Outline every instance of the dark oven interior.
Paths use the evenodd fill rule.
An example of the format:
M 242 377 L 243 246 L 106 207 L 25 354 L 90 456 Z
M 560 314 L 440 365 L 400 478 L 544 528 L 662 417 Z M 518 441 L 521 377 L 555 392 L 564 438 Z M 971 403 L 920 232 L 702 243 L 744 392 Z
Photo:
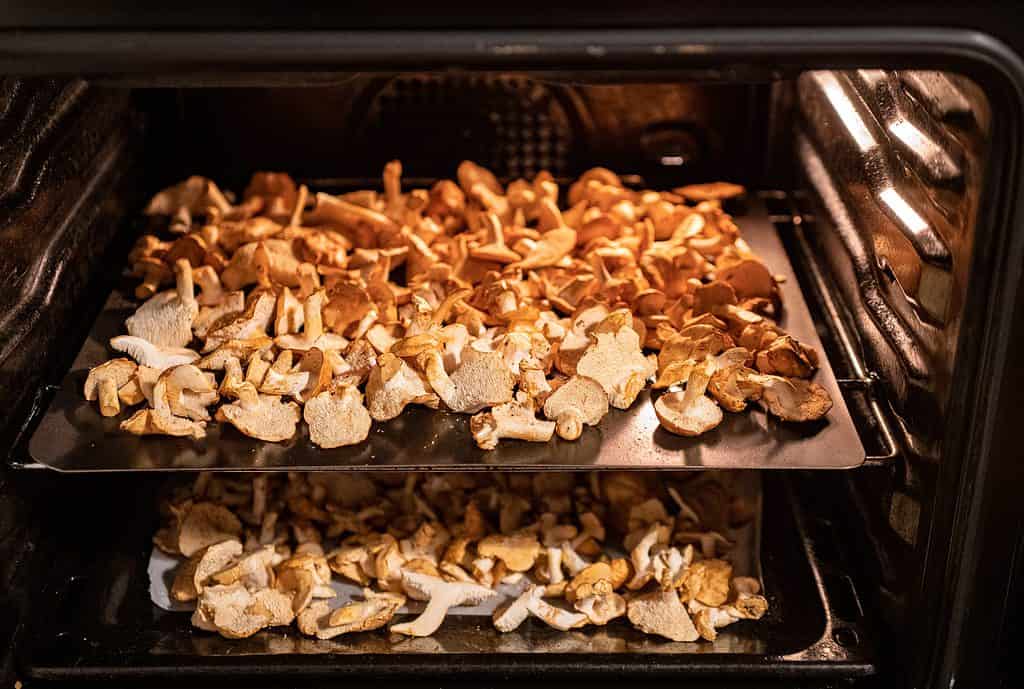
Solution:
M 943 487 L 939 469 L 952 458 L 948 436 L 962 402 L 952 393 L 968 373 L 962 328 L 984 278 L 971 271 L 982 240 L 980 215 L 994 130 L 993 113 L 982 89 L 966 77 L 936 71 L 862 70 L 796 72 L 756 78 L 721 71 L 702 79 L 622 74 L 451 71 L 272 77 L 265 86 L 216 83 L 127 87 L 112 80 L 7 79 L 0 83 L 0 261 L 8 287 L 0 295 L 0 394 L 8 411 L 4 431 L 11 462 L 0 475 L 0 646 L 11 648 L 6 673 L 29 682 L 248 681 L 327 674 L 546 676 L 616 671 L 655 674 L 688 673 L 687 680 L 810 683 L 917 672 L 913 649 L 933 644 L 926 600 L 936 580 L 925 575 Z M 400 157 L 410 183 L 451 176 L 461 159 L 474 159 L 505 180 L 549 170 L 557 178 L 570 178 L 597 164 L 655 188 L 727 178 L 752 190 L 745 204 L 766 214 L 785 245 L 864 447 L 864 466 L 845 472 L 766 472 L 762 556 L 772 616 L 763 627 L 744 629 L 703 653 L 664 653 L 626 638 L 581 635 L 562 646 L 538 631 L 515 653 L 473 627 L 453 629 L 430 649 L 386 649 L 367 640 L 305 650 L 256 638 L 239 645 L 192 634 L 186 617 L 163 612 L 150 605 L 146 563 L 162 475 L 59 474 L 43 469 L 26 448 L 34 427 L 120 273 L 139 226 L 137 211 L 152 192 L 195 173 L 239 190 L 255 170 L 280 170 L 323 189 L 376 185 L 384 163 Z

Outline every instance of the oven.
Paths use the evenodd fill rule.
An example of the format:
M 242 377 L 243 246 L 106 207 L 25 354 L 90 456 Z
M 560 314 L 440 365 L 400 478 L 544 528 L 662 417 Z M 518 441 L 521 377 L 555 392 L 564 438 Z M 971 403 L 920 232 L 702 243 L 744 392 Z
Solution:
M 1024 75 L 1010 23 L 993 8 L 979 8 L 973 31 L 949 8 L 917 9 L 895 18 L 872 8 L 773 14 L 751 7 L 683 15 L 681 9 L 550 11 L 550 25 L 536 29 L 525 16 L 425 16 L 401 6 L 389 17 L 308 12 L 240 18 L 213 5 L 201 31 L 181 8 L 161 17 L 132 9 L 110 17 L 35 9 L 12 12 L 0 42 L 0 262 L 6 277 L 0 295 L 0 392 L 6 460 L 0 472 L 0 674 L 20 686 L 225 686 L 431 681 L 441 685 L 597 681 L 605 677 L 733 686 L 1012 686 L 1022 678 L 1012 653 L 1021 643 L 1014 621 L 1021 599 L 1018 411 L 1024 402 L 1015 342 L 1024 334 L 1020 170 Z M 598 446 L 510 446 L 490 455 L 470 454 L 426 413 L 372 441 L 372 452 L 323 453 L 310 446 L 277 449 L 218 435 L 199 452 L 184 444 L 112 439 L 67 391 L 81 387 L 83 364 L 110 334 L 111 299 L 125 289 L 128 254 L 146 227 L 139 213 L 153 193 L 197 173 L 239 192 L 255 170 L 282 170 L 310 188 L 338 193 L 378 186 L 382 167 L 401 158 L 406 185 L 428 187 L 468 158 L 490 169 L 504 183 L 545 170 L 564 185 L 595 165 L 610 168 L 635 188 L 665 189 L 720 179 L 742 184 L 748 192 L 725 206 L 771 264 L 786 266 L 785 299 L 828 367 L 841 417 L 810 435 L 771 427 L 756 441 L 664 442 L 653 460 L 649 429 L 634 418 L 607 431 Z M 757 557 L 770 612 L 756 624 L 741 623 L 710 644 L 660 644 L 609 628 L 558 635 L 538 626 L 505 638 L 466 616 L 416 645 L 370 631 L 325 642 L 304 641 L 291 629 L 231 641 L 190 627 L 188 616 L 156 606 L 151 588 L 152 538 L 160 526 L 159 496 L 203 473 L 229 480 L 302 472 L 344 481 L 468 472 L 512 482 L 515 474 L 639 475 L 669 482 L 706 469 L 757 478 L 761 497 Z

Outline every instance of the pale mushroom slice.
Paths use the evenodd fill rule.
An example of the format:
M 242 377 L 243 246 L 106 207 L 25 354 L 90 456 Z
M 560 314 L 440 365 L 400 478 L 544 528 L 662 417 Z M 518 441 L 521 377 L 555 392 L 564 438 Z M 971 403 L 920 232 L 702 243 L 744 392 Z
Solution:
M 525 590 L 520 596 L 507 606 L 496 610 L 492 618 L 495 626 L 500 632 L 507 632 L 515 630 L 530 616 L 534 616 L 559 631 L 566 631 L 586 625 L 590 621 L 585 613 L 568 611 L 553 605 L 544 600 L 545 587 L 534 585 Z
M 536 537 L 532 535 L 491 535 L 477 542 L 477 551 L 480 556 L 497 559 L 503 562 L 509 571 L 518 572 L 525 572 L 530 570 L 535 564 L 540 552 L 540 545 Z
M 596 425 L 607 413 L 609 408 L 608 397 L 600 383 L 586 376 L 575 375 L 549 396 L 543 406 L 545 416 L 556 422 L 555 432 L 564 440 L 575 440 L 580 437 L 584 425 Z
M 162 391 L 169 410 L 173 415 L 190 419 L 194 421 L 208 421 L 211 417 L 206 409 L 220 398 L 212 374 L 206 374 L 194 365 L 186 364 L 168 369 L 161 373 L 154 388 L 155 395 L 158 385 L 162 384 Z M 158 406 L 154 400 L 154 407 Z
M 87 401 L 98 400 L 101 415 L 106 417 L 115 416 L 120 413 L 120 402 L 119 391 L 135 377 L 138 367 L 132 360 L 123 358 L 110 360 L 90 369 L 84 387 L 84 396 Z
M 539 420 L 531 408 L 515 402 L 495 405 L 490 411 L 477 414 L 471 418 L 470 429 L 476 443 L 482 450 L 494 450 L 501 439 L 514 439 L 535 442 L 549 442 L 556 428 L 556 422 Z
M 304 406 L 303 415 L 309 429 L 310 440 L 317 446 L 327 449 L 357 444 L 366 440 L 373 420 L 363 403 L 363 396 L 356 387 L 344 386 L 339 389 L 334 389 L 322 392 L 308 401 Z
M 602 386 L 612 406 L 621 409 L 626 409 L 630 407 L 655 371 L 657 367 L 655 357 L 644 357 L 641 347 L 638 333 L 630 325 L 624 325 L 615 332 L 600 332 L 595 335 L 596 340 L 586 351 L 576 366 L 576 373 L 594 379 Z
M 172 216 L 182 208 L 186 209 L 192 214 L 206 213 L 208 209 L 213 208 L 222 216 L 231 210 L 231 204 L 213 181 L 199 176 L 192 176 L 174 186 L 166 188 L 155 195 L 150 201 L 143 212 L 147 215 L 157 215 Z
M 242 530 L 241 522 L 228 508 L 211 502 L 197 502 L 190 507 L 183 517 L 179 527 L 177 539 L 177 546 L 182 555 L 189 557 L 206 547 L 228 540 L 237 540 Z
M 655 634 L 676 641 L 696 641 L 700 636 L 690 617 L 675 591 L 660 591 L 637 596 L 627 602 L 627 617 L 636 628 L 648 634 Z
M 127 318 L 125 322 L 129 335 L 140 338 L 161 347 L 185 347 L 192 339 L 192 323 L 199 311 L 199 306 L 194 294 L 191 264 L 185 259 L 179 259 L 174 266 L 177 283 L 176 289 L 156 294 L 140 306 L 133 315 Z
M 171 596 L 178 602 L 190 602 L 199 596 L 212 576 L 227 567 L 243 553 L 242 543 L 234 537 L 208 546 L 196 552 L 178 568 L 171 589 Z
M 222 405 L 216 413 L 216 420 L 230 423 L 245 435 L 269 442 L 279 442 L 290 439 L 295 435 L 297 424 L 301 417 L 299 406 L 293 402 L 284 402 L 277 396 L 259 394 L 250 383 L 245 383 L 238 387 L 240 391 L 239 399 L 235 403 Z
M 274 294 L 267 290 L 252 293 L 247 301 L 246 309 L 242 314 L 232 318 L 226 323 L 210 329 L 202 349 L 203 353 L 207 354 L 219 348 L 226 343 L 233 340 L 244 340 L 265 336 L 268 327 L 273 317 L 276 301 Z
M 509 264 L 508 270 L 530 270 L 558 264 L 562 259 L 569 255 L 576 244 L 577 234 L 575 230 L 562 226 L 550 230 L 541 235 L 541 239 L 534 244 L 522 260 Z
M 419 354 L 418 359 L 432 388 L 446 405 L 454 412 L 474 414 L 486 407 L 503 404 L 512 401 L 515 379 L 505 363 L 503 356 L 497 352 L 480 352 L 474 349 L 467 350 L 462 357 L 459 367 L 449 376 L 445 369 L 441 353 L 436 349 L 429 349 Z
M 403 360 L 389 353 L 385 353 L 378 358 L 377 365 L 372 368 L 366 385 L 366 396 L 367 406 L 372 418 L 377 421 L 386 421 L 398 417 L 409 403 L 423 404 L 436 407 L 438 399 L 425 380 Z
M 775 376 L 758 376 L 755 380 L 763 385 L 761 401 L 770 413 L 785 421 L 800 422 L 815 421 L 825 416 L 833 406 L 833 402 L 827 390 L 815 382 L 797 378 L 788 379 Z
M 161 371 L 174 366 L 192 363 L 198 360 L 201 356 L 196 352 L 188 348 L 172 347 L 160 347 L 140 337 L 122 335 L 110 339 L 110 346 L 116 351 L 127 354 L 141 366 L 155 369 Z
M 749 357 L 749 351 L 744 348 L 732 348 L 722 353 L 717 359 L 716 369 L 712 375 L 708 387 L 708 393 L 725 409 L 732 412 L 739 412 L 745 409 L 748 401 L 761 397 L 763 386 L 757 382 L 756 372 L 746 367 L 745 363 Z
M 672 190 L 692 202 L 717 201 L 733 198 L 743 195 L 746 191 L 743 186 L 727 182 L 720 181 L 707 183 L 689 185 Z
M 730 589 L 730 582 L 732 575 L 732 566 L 724 560 L 718 559 L 707 559 L 695 562 L 685 569 L 681 577 L 679 589 L 679 597 L 686 602 L 693 600 L 708 606 L 715 607 L 722 605 L 728 600 Z
M 685 390 L 681 392 L 669 392 L 659 396 L 654 405 L 655 412 L 662 427 L 674 434 L 690 437 L 697 436 L 718 426 L 724 417 L 722 410 L 715 402 L 704 394 L 710 381 L 713 362 L 709 359 L 696 365 L 691 372 Z
M 153 387 L 152 394 L 153 409 L 142 409 L 119 425 L 122 431 L 137 435 L 161 434 L 175 436 L 190 436 L 196 439 L 205 438 L 205 421 L 198 421 L 175 415 L 168 396 L 169 388 L 175 387 L 173 373 L 183 365 L 194 371 L 185 370 L 185 379 L 194 378 L 197 373 L 205 385 L 211 384 L 197 368 L 186 364 L 169 369 L 160 375 Z M 203 401 L 196 402 L 201 406 Z
M 614 592 L 610 592 L 602 595 L 593 595 L 576 600 L 574 607 L 577 611 L 585 615 L 591 624 L 602 626 L 613 620 L 626 614 L 627 606 L 625 599 L 620 595 Z
M 272 623 L 273 615 L 261 599 L 249 591 L 240 582 L 226 586 L 222 585 L 206 587 L 200 595 L 197 607 L 193 617 L 193 624 L 199 628 L 216 631 L 226 638 L 237 639 L 249 637 Z
M 327 293 L 323 290 L 318 290 L 305 299 L 303 306 L 303 330 L 301 334 L 291 334 L 279 335 L 275 340 L 275 344 L 283 349 L 306 351 L 315 347 L 324 351 L 330 350 L 335 351 L 344 349 L 348 344 L 348 340 L 342 336 L 336 333 L 325 332 L 323 320 L 323 308 Z
M 462 605 L 475 605 L 497 595 L 495 591 L 473 583 L 465 582 L 448 582 L 439 578 L 413 572 L 403 571 L 402 576 L 403 587 L 413 596 L 419 599 L 429 601 L 421 616 L 409 622 L 392 625 L 389 631 L 409 636 L 422 637 L 431 635 L 440 627 L 449 609 Z
M 245 309 L 245 294 L 241 291 L 229 292 L 215 305 L 201 306 L 192 323 L 193 334 L 204 339 L 208 334 L 211 328 L 229 318 L 241 315 Z

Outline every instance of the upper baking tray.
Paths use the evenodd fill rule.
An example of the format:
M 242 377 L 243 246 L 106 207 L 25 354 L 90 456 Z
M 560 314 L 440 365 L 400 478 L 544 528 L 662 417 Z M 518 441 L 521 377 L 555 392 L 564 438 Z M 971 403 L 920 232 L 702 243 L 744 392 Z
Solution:
M 697 438 L 677 437 L 660 428 L 652 406 L 652 390 L 645 390 L 628 411 L 612 409 L 597 427 L 587 427 L 575 443 L 556 438 L 546 444 L 504 440 L 495 451 L 478 450 L 469 431 L 469 417 L 411 406 L 399 417 L 387 423 L 375 423 L 365 444 L 325 451 L 310 443 L 303 423 L 296 437 L 285 443 L 267 443 L 249 438 L 226 425 L 210 424 L 207 437 L 201 441 L 158 436 L 137 437 L 119 432 L 120 417 L 102 418 L 95 404 L 86 402 L 81 392 L 88 369 L 111 357 L 106 342 L 123 331 L 123 322 L 136 305 L 119 292 L 112 293 L 69 372 L 55 389 L 51 401 L 29 442 L 28 452 L 36 463 L 65 472 L 125 471 L 368 470 L 418 471 L 517 470 L 668 470 L 722 468 L 795 469 L 847 469 L 863 464 L 865 453 L 779 236 L 760 201 L 752 198 L 735 218 L 745 239 L 775 273 L 786 276 L 781 286 L 784 309 L 779 325 L 820 353 L 821 365 L 815 378 L 834 399 L 834 407 L 823 421 L 806 424 L 782 423 L 755 406 L 739 414 L 726 413 L 721 426 Z

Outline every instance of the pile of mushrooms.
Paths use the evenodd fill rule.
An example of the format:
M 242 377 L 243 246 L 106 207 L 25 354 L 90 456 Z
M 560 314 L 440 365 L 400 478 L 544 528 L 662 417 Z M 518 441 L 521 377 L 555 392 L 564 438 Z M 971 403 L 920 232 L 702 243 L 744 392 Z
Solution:
M 296 624 L 302 633 L 322 639 L 385 627 L 394 635 L 422 637 L 435 633 L 451 608 L 504 598 L 493 614 L 493 626 L 503 633 L 515 630 L 530 617 L 561 631 L 605 624 L 622 617 L 641 631 L 676 641 L 715 640 L 718 630 L 741 619 L 759 620 L 768 609 L 757 579 L 732 575 L 730 531 L 754 518 L 754 505 L 731 489 L 736 474 L 705 472 L 661 477 L 636 473 L 568 474 L 511 474 L 355 475 L 317 474 L 259 475 L 255 479 L 202 473 L 192 486 L 179 487 L 163 504 L 165 523 L 153 540 L 162 551 L 185 558 L 176 571 L 171 593 L 175 601 L 195 604 L 193 626 L 232 638 L 245 638 L 264 628 Z M 334 575 L 363 587 L 363 598 L 332 607 Z M 392 621 L 409 599 L 425 601 L 425 609 L 415 617 Z
M 629 189 L 608 169 L 593 168 L 564 190 L 546 173 L 502 185 L 487 169 L 463 161 L 454 180 L 441 180 L 428 189 L 402 189 L 400 163 L 393 161 L 383 171 L 383 193 L 369 190 L 336 195 L 310 192 L 283 173 L 257 173 L 238 201 L 205 178 L 193 177 L 154 196 L 146 210 L 164 235 L 142 235 L 130 256 L 137 297 L 146 300 L 126 322 L 127 334 L 111 339 L 111 348 L 125 355 L 91 369 L 84 392 L 106 417 L 142 404 L 120 427 L 128 433 L 203 437 L 211 420 L 226 422 L 248 436 L 271 442 L 292 438 L 304 418 L 312 442 L 326 449 L 364 442 L 372 422 L 394 419 L 410 404 L 472 415 L 471 430 L 479 447 L 492 450 L 502 438 L 547 442 L 554 434 L 571 441 L 613 408 L 628 409 L 646 385 L 669 389 L 654 403 L 657 416 L 669 432 L 697 436 L 754 401 L 785 421 L 820 419 L 833 404 L 825 389 L 810 380 L 817 368 L 817 352 L 783 332 L 773 319 L 781 310 L 777 279 L 744 241 L 720 201 L 743 192 L 742 187 L 721 183 L 685 187 L 668 192 Z

